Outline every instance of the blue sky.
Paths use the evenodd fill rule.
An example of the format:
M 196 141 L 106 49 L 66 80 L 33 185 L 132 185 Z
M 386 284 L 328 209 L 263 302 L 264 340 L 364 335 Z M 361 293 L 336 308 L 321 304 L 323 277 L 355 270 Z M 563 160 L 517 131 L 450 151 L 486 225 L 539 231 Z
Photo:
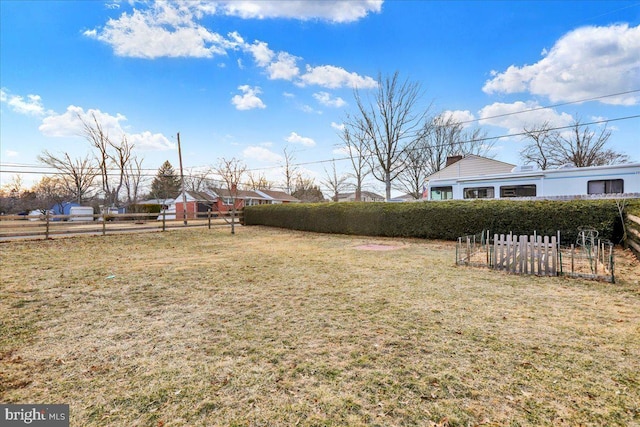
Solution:
M 610 147 L 640 162 L 640 119 L 627 117 L 640 115 L 640 1 L 402 1 L 398 0 L 302 1 L 58 1 L 0 0 L 0 25 L 0 184 L 6 184 L 17 171 L 28 186 L 40 178 L 37 156 L 44 150 L 79 157 L 89 152 L 89 144 L 81 138 L 78 117 L 94 113 L 116 139 L 125 133 L 151 176 L 166 159 L 177 167 L 176 133 L 180 132 L 184 167 L 193 172 L 217 164 L 218 159 L 236 157 L 278 185 L 285 180 L 281 170 L 284 150 L 292 153 L 300 171 L 320 182 L 331 167 L 330 159 L 343 159 L 338 129 L 347 114 L 355 112 L 354 87 L 366 96 L 374 92 L 376 78 L 394 73 L 421 84 L 423 108 L 431 104 L 431 113 L 453 114 L 485 129 L 491 136 L 504 136 L 545 120 L 562 127 L 578 116 L 585 122 L 609 120 Z M 491 153 L 496 159 L 517 164 L 524 141 L 516 137 L 498 139 Z M 349 161 L 337 160 L 337 172 L 348 172 Z M 381 185 L 373 181 L 368 188 L 379 191 Z M 529 109 L 533 112 L 493 117 Z

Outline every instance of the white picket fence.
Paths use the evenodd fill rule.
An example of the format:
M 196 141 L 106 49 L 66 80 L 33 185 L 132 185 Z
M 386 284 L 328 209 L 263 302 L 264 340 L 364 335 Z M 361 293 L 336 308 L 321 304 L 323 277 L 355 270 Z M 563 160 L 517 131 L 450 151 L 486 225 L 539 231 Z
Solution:
M 559 232 L 557 236 L 495 234 L 491 237 L 488 230 L 478 235 L 459 238 L 456 248 L 456 264 L 465 266 L 486 267 L 514 274 L 522 274 L 542 276 L 567 276 L 614 282 L 614 257 L 613 246 L 610 242 L 594 239 L 586 244 L 584 238 L 578 240 L 578 244 L 573 244 L 568 247 L 561 247 Z
M 531 236 L 523 235 L 519 236 L 509 235 L 499 235 L 495 234 L 493 239 L 492 268 L 518 274 L 529 274 L 543 276 L 554 276 L 558 275 L 558 241 L 556 236 Z

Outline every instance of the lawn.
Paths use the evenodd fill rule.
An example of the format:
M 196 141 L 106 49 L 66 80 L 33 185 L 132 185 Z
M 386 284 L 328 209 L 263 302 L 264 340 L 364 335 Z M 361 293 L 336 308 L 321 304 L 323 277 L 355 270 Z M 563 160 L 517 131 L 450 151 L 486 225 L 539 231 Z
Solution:
M 640 263 L 617 247 L 617 281 L 615 285 L 577 279 L 529 277 L 455 266 L 455 246 L 449 242 L 316 234 L 245 226 L 232 235 L 226 230 L 192 229 L 159 233 L 64 238 L 46 241 L 0 243 L 0 403 L 69 403 L 72 426 L 439 426 L 640 425 Z

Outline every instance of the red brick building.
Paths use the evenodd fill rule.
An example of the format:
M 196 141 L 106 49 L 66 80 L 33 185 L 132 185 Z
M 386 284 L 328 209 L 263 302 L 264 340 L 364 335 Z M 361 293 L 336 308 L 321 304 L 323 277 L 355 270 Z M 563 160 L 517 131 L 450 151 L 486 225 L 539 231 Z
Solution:
M 272 190 L 237 190 L 235 197 L 227 189 L 213 189 L 198 192 L 192 191 L 186 191 L 183 199 L 183 194 L 178 195 L 174 202 L 176 209 L 176 217 L 182 218 L 183 206 L 186 197 L 186 209 L 187 219 L 192 219 L 198 217 L 206 217 L 210 209 L 213 214 L 220 213 L 227 213 L 232 210 L 234 198 L 235 200 L 235 209 L 239 210 L 247 206 L 266 204 L 289 203 L 296 203 L 300 202 L 298 199 L 284 192 Z

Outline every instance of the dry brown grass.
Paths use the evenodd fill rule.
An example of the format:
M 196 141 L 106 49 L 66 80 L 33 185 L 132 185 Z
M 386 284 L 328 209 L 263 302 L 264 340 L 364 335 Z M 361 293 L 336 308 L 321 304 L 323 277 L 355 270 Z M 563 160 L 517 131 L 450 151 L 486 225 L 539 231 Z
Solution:
M 574 279 L 525 277 L 455 266 L 454 243 L 406 239 L 399 240 L 312 234 L 253 227 L 239 229 L 234 237 L 226 230 L 193 229 L 163 233 L 70 238 L 50 241 L 2 243 L 0 247 L 2 281 L 0 287 L 0 402 L 71 404 L 71 426 L 151 426 L 480 425 L 639 425 L 640 421 L 640 264 L 618 252 L 618 283 L 613 285 Z M 399 245 L 396 251 L 358 251 L 357 246 L 373 244 Z

